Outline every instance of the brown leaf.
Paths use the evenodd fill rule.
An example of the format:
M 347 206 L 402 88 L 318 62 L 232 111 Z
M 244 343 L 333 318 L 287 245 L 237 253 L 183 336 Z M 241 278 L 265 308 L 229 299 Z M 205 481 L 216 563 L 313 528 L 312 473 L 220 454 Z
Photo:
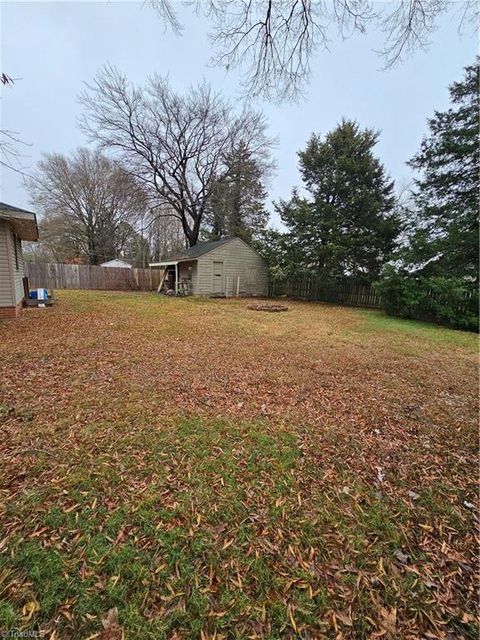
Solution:
M 123 640 L 123 631 L 118 621 L 118 610 L 116 607 L 109 610 L 104 618 L 102 618 L 102 622 L 103 630 L 100 636 L 100 640 Z
M 387 608 L 381 606 L 379 610 L 380 618 L 380 624 L 387 634 L 392 635 L 396 632 L 397 620 L 397 610 L 395 607 Z
M 354 626 L 353 625 L 352 618 L 347 614 L 346 614 L 336 611 L 335 614 L 336 618 L 341 621 L 343 625 L 350 627 Z

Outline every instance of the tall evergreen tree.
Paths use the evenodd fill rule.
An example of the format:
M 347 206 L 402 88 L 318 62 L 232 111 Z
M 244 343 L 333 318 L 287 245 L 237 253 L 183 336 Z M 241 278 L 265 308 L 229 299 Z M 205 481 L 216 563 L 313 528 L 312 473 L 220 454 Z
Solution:
M 224 173 L 217 181 L 213 189 L 207 217 L 207 222 L 210 228 L 207 235 L 211 239 L 215 239 L 225 236 L 238 236 L 249 242 L 265 229 L 268 219 L 268 213 L 265 209 L 265 201 L 267 193 L 264 184 L 271 167 L 267 159 L 261 161 L 258 157 L 254 157 L 245 144 L 240 144 L 226 155 L 225 162 L 226 169 Z
M 319 273 L 327 277 L 353 276 L 359 279 L 368 280 L 375 278 L 393 250 L 400 226 L 393 189 L 393 183 L 387 176 L 383 166 L 372 152 L 378 140 L 378 132 L 368 129 L 361 130 L 356 122 L 344 120 L 322 140 L 320 136 L 314 134 L 309 141 L 305 150 L 299 153 L 301 173 L 305 187 L 311 197 L 303 198 L 295 190 L 289 202 L 280 202 L 277 209 L 289 232 L 281 241 L 287 243 L 292 257 L 291 266 L 299 270 Z
M 423 267 L 422 272 L 427 275 L 455 276 L 478 280 L 479 261 L 478 242 L 478 224 L 480 173 L 479 136 L 479 58 L 473 65 L 466 67 L 463 80 L 452 84 L 450 88 L 451 107 L 445 111 L 437 111 L 429 121 L 429 134 L 422 142 L 420 150 L 408 164 L 421 172 L 421 176 L 416 182 L 414 198 L 417 211 L 417 223 L 409 248 L 405 253 L 406 261 L 411 265 Z

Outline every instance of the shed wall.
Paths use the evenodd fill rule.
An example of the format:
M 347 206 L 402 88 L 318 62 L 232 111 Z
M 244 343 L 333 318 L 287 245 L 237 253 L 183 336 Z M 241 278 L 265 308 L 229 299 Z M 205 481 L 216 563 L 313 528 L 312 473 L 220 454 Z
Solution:
M 198 258 L 198 271 L 193 292 L 200 295 L 210 295 L 213 290 L 213 282 L 212 269 L 214 260 L 223 262 L 223 293 L 226 293 L 226 288 L 228 284 L 228 295 L 236 295 L 237 277 L 240 278 L 239 294 L 244 295 L 268 295 L 268 269 L 266 263 L 259 254 L 240 239 L 235 239 Z

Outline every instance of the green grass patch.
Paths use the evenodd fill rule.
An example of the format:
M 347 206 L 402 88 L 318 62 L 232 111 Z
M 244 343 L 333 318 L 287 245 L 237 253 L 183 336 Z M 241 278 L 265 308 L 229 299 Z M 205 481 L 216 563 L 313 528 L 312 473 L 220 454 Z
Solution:
M 464 331 L 451 329 L 430 323 L 392 317 L 378 311 L 356 310 L 355 313 L 362 322 L 351 330 L 355 333 L 366 333 L 370 334 L 393 333 L 420 340 L 439 346 L 464 348 L 473 351 L 478 351 L 478 335 Z

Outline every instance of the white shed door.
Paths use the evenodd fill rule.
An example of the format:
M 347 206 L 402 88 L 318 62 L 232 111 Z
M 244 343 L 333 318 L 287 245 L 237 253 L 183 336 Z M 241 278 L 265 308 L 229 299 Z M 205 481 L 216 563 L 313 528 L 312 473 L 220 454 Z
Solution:
M 223 284 L 223 262 L 213 261 L 212 266 L 212 272 L 213 282 L 212 287 L 213 293 L 223 293 L 224 289 Z

